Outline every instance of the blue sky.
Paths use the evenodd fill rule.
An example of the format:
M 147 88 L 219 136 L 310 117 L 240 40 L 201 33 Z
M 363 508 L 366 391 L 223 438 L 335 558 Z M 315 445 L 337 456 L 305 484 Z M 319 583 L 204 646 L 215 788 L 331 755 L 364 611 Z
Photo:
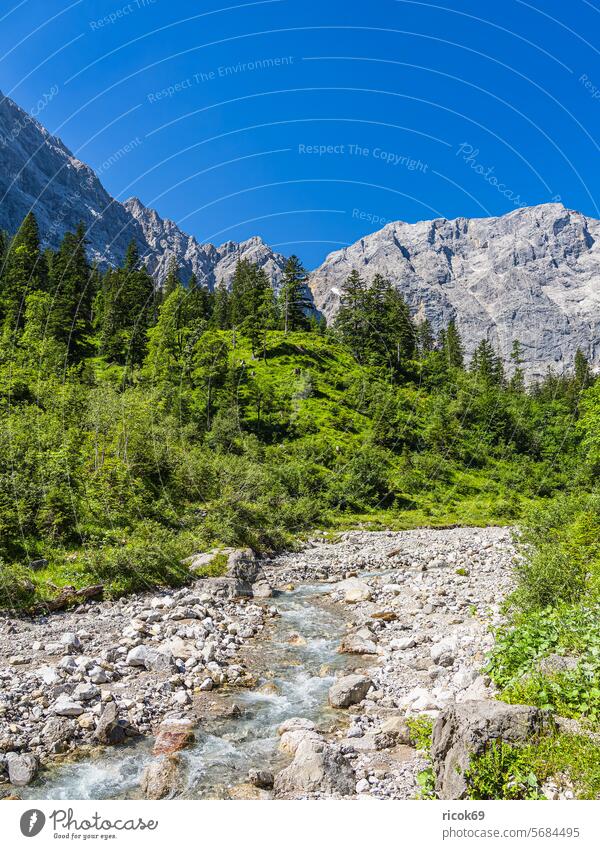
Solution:
M 204 241 L 240 240 L 258 234 L 284 254 L 297 253 L 310 269 L 331 252 L 382 226 L 387 221 L 501 214 L 520 206 L 557 200 L 600 219 L 600 51 L 600 0 L 475 2 L 471 0 L 340 2 L 336 0 L 274 0 L 267 2 L 144 0 L 0 0 L 0 88 L 62 138 L 75 154 L 99 171 L 106 188 L 121 200 L 133 194 Z

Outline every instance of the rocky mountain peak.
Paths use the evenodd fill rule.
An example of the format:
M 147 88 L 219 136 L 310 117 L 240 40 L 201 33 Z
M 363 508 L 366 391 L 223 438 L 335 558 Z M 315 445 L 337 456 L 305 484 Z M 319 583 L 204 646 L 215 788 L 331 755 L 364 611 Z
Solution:
M 519 209 L 499 217 L 442 219 L 412 223 L 397 221 L 347 247 L 330 254 L 322 265 L 312 273 L 310 283 L 316 305 L 331 320 L 338 308 L 345 278 L 355 267 L 369 282 L 377 273 L 386 276 L 400 289 L 415 315 L 428 318 L 437 332 L 452 319 L 456 321 L 469 356 L 482 338 L 487 338 L 505 358 L 509 356 L 513 341 L 518 338 L 525 350 L 525 367 L 531 376 L 542 376 L 550 366 L 559 372 L 571 367 L 578 347 L 596 364 L 600 364 L 600 222 L 555 202 Z

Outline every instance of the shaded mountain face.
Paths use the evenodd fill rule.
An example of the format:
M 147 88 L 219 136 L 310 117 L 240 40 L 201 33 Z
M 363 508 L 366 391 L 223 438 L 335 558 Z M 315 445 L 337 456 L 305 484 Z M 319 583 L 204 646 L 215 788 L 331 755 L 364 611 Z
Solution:
M 238 260 L 247 259 L 263 267 L 277 288 L 285 260 L 282 255 L 274 252 L 257 236 L 241 243 L 227 242 L 219 247 L 200 243 L 170 220 L 161 218 L 155 210 L 147 208 L 136 197 L 121 203 L 109 195 L 92 169 L 74 156 L 64 144 L 13 102 L 0 93 L 0 228 L 12 234 L 30 210 L 36 214 L 44 246 L 57 248 L 66 231 L 74 231 L 81 221 L 87 229 L 89 257 L 102 267 L 119 264 L 125 255 L 128 244 L 133 239 L 158 284 L 164 279 L 171 257 L 176 257 L 184 282 L 194 273 L 211 290 L 221 279 L 229 284 Z
M 377 273 L 386 276 L 399 288 L 417 319 L 427 317 L 437 332 L 452 319 L 456 321 L 469 356 L 482 338 L 486 337 L 506 359 L 516 338 L 524 345 L 524 367 L 530 377 L 543 376 L 549 366 L 560 372 L 571 367 L 578 347 L 598 366 L 600 362 L 600 222 L 555 203 L 520 209 L 497 218 L 422 221 L 415 224 L 396 222 L 342 250 L 330 254 L 322 265 L 311 274 L 310 285 L 316 305 L 330 320 L 337 311 L 345 278 L 355 268 L 369 282 Z

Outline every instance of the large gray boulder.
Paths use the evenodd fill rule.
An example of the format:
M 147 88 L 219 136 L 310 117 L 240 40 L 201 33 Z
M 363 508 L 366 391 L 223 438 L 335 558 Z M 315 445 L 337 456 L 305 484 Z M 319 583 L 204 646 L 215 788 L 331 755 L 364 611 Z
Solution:
M 511 743 L 527 742 L 552 731 L 554 726 L 550 713 L 533 706 L 507 704 L 497 701 L 468 701 L 450 705 L 441 712 L 433 727 L 431 754 L 436 782 L 436 791 L 440 799 L 462 799 L 468 790 L 465 775 L 473 756 L 481 754 L 492 741 L 499 740 Z
M 277 798 L 294 798 L 310 795 L 343 796 L 354 795 L 356 780 L 355 772 L 336 746 L 314 736 L 314 732 L 307 731 L 303 740 L 297 746 L 292 763 L 275 776 L 274 791 Z
M 9 752 L 6 756 L 9 780 L 14 786 L 27 786 L 35 777 L 39 767 L 39 762 L 37 757 L 31 753 L 23 753 Z
M 142 791 L 147 799 L 158 800 L 175 796 L 179 791 L 181 782 L 180 761 L 177 753 L 157 758 L 151 761 L 143 771 L 140 784 Z
M 338 679 L 332 686 L 329 691 L 329 702 L 331 706 L 339 708 L 345 708 L 358 703 L 364 699 L 372 685 L 371 679 L 367 675 L 353 674 Z

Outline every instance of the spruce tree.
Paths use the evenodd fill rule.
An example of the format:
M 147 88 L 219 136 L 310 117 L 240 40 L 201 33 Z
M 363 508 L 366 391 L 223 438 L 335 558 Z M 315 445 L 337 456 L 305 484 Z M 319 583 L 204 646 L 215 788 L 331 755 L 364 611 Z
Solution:
M 14 329 L 22 328 L 24 321 L 24 305 L 26 294 L 47 290 L 47 265 L 45 257 L 41 251 L 38 227 L 34 214 L 30 212 L 24 220 L 9 246 L 1 279 L 0 304 L 0 314 L 7 327 Z
M 364 363 L 367 357 L 371 328 L 369 321 L 368 291 L 365 283 L 357 271 L 353 270 L 345 281 L 342 292 L 340 306 L 334 322 L 334 326 L 343 343 L 349 347 L 359 363 Z
M 214 304 L 211 323 L 215 328 L 225 330 L 230 328 L 230 298 L 228 290 L 224 282 L 220 281 L 214 292 Z
M 52 306 L 48 323 L 48 331 L 53 337 L 67 346 L 69 361 L 78 361 L 89 352 L 91 327 L 93 288 L 92 272 L 86 256 L 86 242 L 84 225 L 80 224 L 76 233 L 66 233 L 59 249 L 52 259 L 49 274 L 49 287 L 52 298 Z
M 522 394 L 525 390 L 525 382 L 524 371 L 522 367 L 523 363 L 523 347 L 518 340 L 514 340 L 512 346 L 510 357 L 511 364 L 513 369 L 513 373 L 510 380 L 510 389 L 517 394 Z
M 285 335 L 290 331 L 308 329 L 309 324 L 308 314 L 312 308 L 312 303 L 307 293 L 306 272 L 297 256 L 293 255 L 286 261 L 278 299 L 282 325 Z
M 172 256 L 169 261 L 167 273 L 162 288 L 162 297 L 166 300 L 170 294 L 181 286 L 181 282 L 179 276 L 179 270 L 176 258 Z
M 101 351 L 110 359 L 123 364 L 127 362 L 132 366 L 142 362 L 145 352 L 146 335 L 155 318 L 155 284 L 141 261 L 135 242 L 130 242 L 123 267 L 107 273 L 103 282 L 102 303 Z
M 454 320 L 450 320 L 444 338 L 444 351 L 448 366 L 452 368 L 462 369 L 464 366 L 464 351 L 462 341 Z
M 575 387 L 578 392 L 585 390 L 592 383 L 592 375 L 589 363 L 582 350 L 578 348 L 575 355 L 574 362 L 574 377 Z

